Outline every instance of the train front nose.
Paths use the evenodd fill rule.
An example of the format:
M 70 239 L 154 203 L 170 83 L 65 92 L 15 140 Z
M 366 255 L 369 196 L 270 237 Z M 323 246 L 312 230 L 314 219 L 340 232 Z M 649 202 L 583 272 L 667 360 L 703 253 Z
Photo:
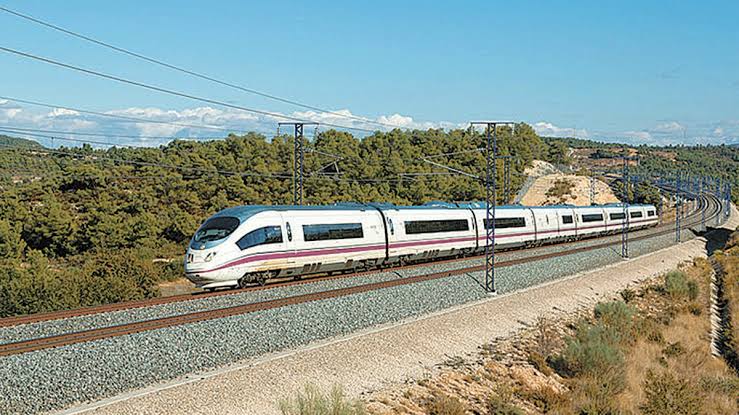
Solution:
M 186 253 L 184 263 L 184 269 L 186 277 L 192 282 L 199 286 L 205 285 L 213 279 L 209 277 L 207 271 L 217 255 L 216 250 L 204 250 L 189 248 Z

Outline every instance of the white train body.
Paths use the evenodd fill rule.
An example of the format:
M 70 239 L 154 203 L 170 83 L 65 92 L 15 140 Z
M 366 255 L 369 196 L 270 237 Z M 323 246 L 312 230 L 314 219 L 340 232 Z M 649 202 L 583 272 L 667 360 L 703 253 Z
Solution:
M 420 206 L 397 206 L 385 204 L 339 204 L 327 206 L 242 206 L 223 210 L 206 221 L 192 239 L 185 258 L 185 275 L 198 286 L 208 289 L 237 286 L 277 277 L 297 277 L 309 274 L 339 272 L 472 254 L 483 252 L 487 241 L 485 204 L 475 203 L 454 204 L 435 202 Z M 623 204 L 584 207 L 566 206 L 537 207 L 503 206 L 496 208 L 495 227 L 495 249 L 531 246 L 621 232 L 625 220 Z M 659 220 L 653 205 L 629 205 L 628 210 L 628 228 L 632 230 L 656 225 Z

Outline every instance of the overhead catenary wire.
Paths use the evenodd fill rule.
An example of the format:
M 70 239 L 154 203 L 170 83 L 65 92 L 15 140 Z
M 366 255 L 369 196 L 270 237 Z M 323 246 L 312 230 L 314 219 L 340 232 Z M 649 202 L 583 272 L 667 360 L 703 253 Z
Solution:
M 17 127 L 13 127 L 4 125 L 0 125 L 0 131 L 23 133 L 63 134 L 96 137 L 124 138 L 141 139 L 147 139 L 164 141 L 165 140 L 193 140 L 206 141 L 223 139 L 223 137 L 200 137 L 178 136 L 160 136 L 138 135 L 133 135 L 110 133 L 100 133 L 86 132 L 70 131 L 50 130 L 29 128 Z M 54 138 L 67 139 L 71 141 L 78 141 L 72 139 L 57 137 Z M 100 144 L 109 144 L 104 142 L 100 142 Z M 93 144 L 97 142 L 89 142 Z
M 208 125 L 201 125 L 184 123 L 169 121 L 155 120 L 137 117 L 127 116 L 110 113 L 100 112 L 74 107 L 47 103 L 6 96 L 0 96 L 0 100 L 3 100 L 54 109 L 63 109 L 80 113 L 104 117 L 117 119 L 128 122 L 154 124 L 166 125 L 197 129 L 204 129 L 224 132 L 229 133 L 238 132 L 247 133 L 250 131 L 238 129 L 232 129 Z
M 107 146 L 111 147 L 132 148 L 151 148 L 153 147 L 145 144 L 130 144 L 105 141 L 81 139 L 60 136 L 56 134 L 80 135 L 108 137 L 140 137 L 138 136 L 116 135 L 110 135 L 102 133 L 91 133 L 85 134 L 69 131 L 56 131 L 29 129 L 20 129 L 13 127 L 0 126 L 0 132 L 10 134 L 23 135 L 29 137 L 48 139 L 52 141 L 57 140 Z M 224 138 L 195 138 L 167 137 L 172 140 L 215 141 L 222 141 Z M 329 153 L 324 153 L 311 149 L 307 149 L 307 151 L 330 155 Z M 47 134 L 42 132 L 49 132 Z
M 22 51 L 2 46 L 0 46 L 1 51 L 52 65 L 98 77 L 162 93 L 229 108 L 274 118 L 308 123 L 308 121 L 295 117 L 278 113 L 250 108 L 183 92 L 116 76 L 70 64 Z M 359 131 L 374 134 L 375 130 L 358 127 L 344 126 L 332 123 L 321 123 L 324 125 L 339 129 Z
M 392 128 L 407 129 L 407 128 L 362 117 L 329 110 L 312 105 L 307 104 L 291 99 L 279 97 L 279 96 L 218 79 L 212 76 L 191 70 L 150 57 L 91 37 L 23 13 L 18 12 L 2 6 L 0 6 L 0 10 L 26 20 L 83 40 L 136 58 L 151 63 L 221 85 L 276 101 L 312 110 L 322 113 L 375 125 Z

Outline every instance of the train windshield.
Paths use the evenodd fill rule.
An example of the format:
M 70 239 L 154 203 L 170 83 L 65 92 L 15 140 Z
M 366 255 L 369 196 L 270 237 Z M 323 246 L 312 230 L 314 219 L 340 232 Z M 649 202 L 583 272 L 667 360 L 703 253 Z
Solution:
M 239 219 L 232 217 L 214 217 L 205 222 L 197 231 L 194 237 L 194 242 L 205 242 L 219 240 L 224 238 L 231 234 L 239 225 L 240 223 Z

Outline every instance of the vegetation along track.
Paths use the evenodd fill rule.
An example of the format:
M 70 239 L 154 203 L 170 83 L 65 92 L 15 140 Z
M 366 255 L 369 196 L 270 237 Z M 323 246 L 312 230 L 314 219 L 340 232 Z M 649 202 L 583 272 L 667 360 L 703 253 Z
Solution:
M 0 345 L 0 356 L 5 356 L 113 337 L 145 331 L 266 310 L 297 304 L 345 296 L 386 288 L 432 280 L 484 270 L 484 265 L 470 267 L 391 280 L 275 299 L 253 303 L 185 314 L 76 332 L 4 344 Z M 504 267 L 569 255 L 574 252 L 583 252 L 612 246 L 617 242 L 610 241 L 566 250 L 498 262 L 497 267 Z M 720 205 L 710 198 L 703 197 L 702 208 L 707 210 L 706 221 L 721 213 Z M 674 230 L 667 229 L 630 238 L 631 242 L 670 233 Z M 686 221 L 685 228 L 701 223 L 700 209 L 688 217 L 694 220 Z
M 259 286 L 211 292 L 201 292 L 164 297 L 160 297 L 141 300 L 107 304 L 96 306 L 43 313 L 16 316 L 0 319 L 0 328 L 82 316 L 140 308 L 215 297 L 269 289 L 339 279 L 352 278 L 380 271 L 372 268 L 372 270 L 336 275 L 326 275 L 297 280 L 278 281 L 270 283 L 265 286 Z M 478 258 L 482 258 L 482 255 L 441 260 L 430 263 L 422 263 L 393 267 L 392 270 L 397 271 L 422 267 L 432 264 L 436 265 Z M 526 249 L 530 252 L 555 246 L 550 244 Z M 556 246 L 564 246 L 581 243 L 581 240 L 556 244 Z M 653 232 L 663 228 L 669 227 L 669 225 L 663 224 L 653 230 Z M 499 254 L 499 258 L 505 258 L 505 253 Z M 698 214 L 694 212 L 689 218 Z M 607 238 L 613 235 L 602 237 Z

